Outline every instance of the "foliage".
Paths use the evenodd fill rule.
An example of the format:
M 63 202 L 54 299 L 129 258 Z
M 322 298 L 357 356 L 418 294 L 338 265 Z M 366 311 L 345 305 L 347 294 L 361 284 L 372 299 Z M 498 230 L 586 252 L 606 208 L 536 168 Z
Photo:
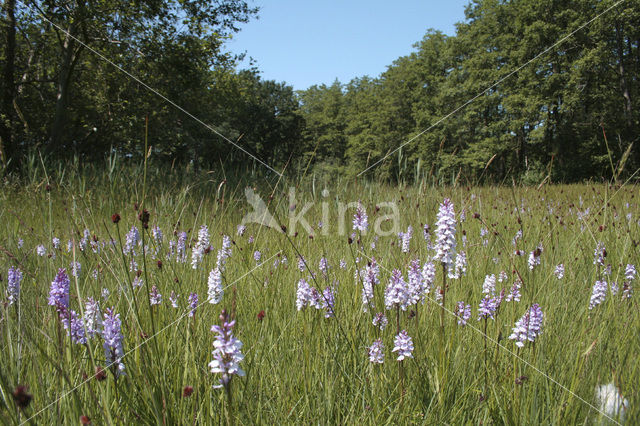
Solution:
M 452 37 L 429 29 L 410 54 L 396 59 L 379 77 L 364 76 L 345 83 L 319 84 L 296 93 L 284 83 L 261 80 L 258 68 L 237 70 L 237 58 L 225 52 L 225 42 L 258 12 L 242 0 L 149 0 L 129 2 L 79 1 L 4 1 L 2 9 L 2 48 L 0 52 L 0 151 L 4 171 L 16 171 L 30 153 L 39 152 L 48 157 L 95 163 L 114 152 L 137 159 L 144 157 L 138 142 L 143 138 L 145 117 L 149 117 L 149 136 L 153 155 L 170 164 L 191 164 L 194 170 L 222 163 L 228 169 L 244 166 L 253 156 L 277 168 L 299 173 L 337 174 L 353 177 L 370 167 L 366 176 L 393 182 L 420 181 L 425 175 L 435 182 L 449 182 L 460 176 L 472 182 L 500 182 L 512 179 L 539 184 L 538 178 L 569 182 L 595 177 L 620 178 L 631 176 L 640 168 L 640 112 L 636 105 L 640 95 L 640 5 L 637 0 L 623 2 L 587 0 L 473 0 L 465 8 L 465 19 Z M 198 120 L 174 106 L 181 106 Z M 247 154 L 232 146 L 236 142 Z

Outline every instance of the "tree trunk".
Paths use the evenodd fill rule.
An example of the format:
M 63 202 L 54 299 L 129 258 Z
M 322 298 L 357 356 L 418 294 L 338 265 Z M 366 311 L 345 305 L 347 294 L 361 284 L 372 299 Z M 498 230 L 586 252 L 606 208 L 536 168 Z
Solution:
M 16 34 L 15 7 L 15 0 L 6 0 L 4 4 L 5 14 L 5 28 L 6 28 L 4 53 L 5 59 L 2 88 L 2 114 L 0 114 L 0 157 L 3 167 L 6 167 L 8 162 L 12 158 L 14 151 L 12 136 L 13 110 L 12 106 L 14 94 L 14 81 Z
M 627 125 L 630 129 L 632 126 L 632 103 L 627 81 L 626 71 L 624 57 L 624 49 L 622 29 L 619 21 L 616 21 L 615 25 L 616 41 L 617 45 L 619 77 L 620 90 L 624 99 L 624 113 Z
M 57 151 L 62 149 L 62 141 L 63 133 L 66 117 L 68 103 L 69 89 L 75 58 L 76 42 L 74 38 L 77 36 L 77 26 L 74 21 L 65 34 L 65 38 L 62 47 L 62 61 L 58 78 L 56 102 L 54 116 L 51 128 L 49 151 Z

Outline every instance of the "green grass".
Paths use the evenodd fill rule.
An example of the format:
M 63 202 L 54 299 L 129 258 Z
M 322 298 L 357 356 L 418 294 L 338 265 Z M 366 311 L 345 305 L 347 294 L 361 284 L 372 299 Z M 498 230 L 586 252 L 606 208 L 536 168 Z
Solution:
M 307 424 L 447 423 L 452 424 L 574 424 L 604 420 L 593 407 L 595 385 L 614 382 L 629 401 L 626 419 L 631 425 L 640 418 L 638 399 L 640 327 L 637 293 L 627 300 L 608 295 L 604 304 L 588 310 L 591 291 L 598 272 L 592 261 L 596 242 L 604 242 L 612 272 L 608 280 L 623 283 L 626 263 L 639 265 L 640 215 L 635 186 L 582 185 L 531 187 L 437 187 L 421 184 L 396 187 L 365 182 L 304 180 L 228 179 L 221 172 L 201 175 L 151 168 L 143 189 L 143 168 L 115 165 L 108 173 L 60 169 L 50 175 L 34 166 L 27 182 L 6 185 L 0 196 L 0 269 L 3 300 L 8 267 L 18 266 L 24 273 L 19 305 L 3 305 L 0 326 L 0 419 L 5 423 L 59 424 L 76 423 L 85 414 L 96 424 Z M 473 305 L 469 326 L 459 327 L 453 314 L 446 313 L 443 334 L 433 288 L 426 301 L 399 315 L 400 326 L 414 339 L 414 358 L 398 363 L 391 351 L 396 330 L 396 311 L 387 311 L 389 326 L 382 333 L 371 324 L 372 315 L 384 308 L 383 292 L 393 268 L 406 272 L 413 258 L 425 262 L 433 257 L 422 236 L 422 223 L 434 227 L 437 210 L 444 197 L 452 198 L 458 218 L 464 209 L 467 220 L 457 222 L 458 249 L 466 233 L 467 275 L 458 280 L 447 280 L 446 309 L 452 310 L 459 299 Z M 89 296 L 100 299 L 103 287 L 111 292 L 100 308 L 115 307 L 123 323 L 126 376 L 98 381 L 93 376 L 97 366 L 104 366 L 104 351 L 99 336 L 85 345 L 72 344 L 47 296 L 58 268 L 68 268 L 74 258 L 82 264 L 80 278 L 71 282 L 71 307 L 80 312 L 80 301 Z M 214 334 L 210 330 L 224 308 L 236 317 L 235 334 L 243 343 L 245 377 L 233 377 L 230 402 L 222 389 L 213 389 L 219 378 L 209 372 Z M 372 250 L 373 232 L 349 244 L 353 209 L 346 210 L 344 235 L 338 235 L 338 203 L 359 202 L 368 210 L 370 227 L 389 209 L 374 213 L 376 204 L 393 201 L 399 208 L 398 230 L 415 229 L 409 253 L 402 253 L 396 236 L 380 237 Z M 315 203 L 303 217 L 315 228 L 312 240 L 299 225 L 295 238 L 257 225 L 248 225 L 245 236 L 236 236 L 236 226 L 250 209 L 244 198 L 244 186 L 254 185 L 276 217 L 289 227 L 289 183 L 296 187 L 296 213 L 308 202 Z M 120 248 L 126 232 L 133 226 L 141 227 L 133 203 L 150 210 L 150 226 L 160 226 L 165 242 L 157 247 L 146 230 L 147 255 L 135 257 L 146 285 L 130 291 L 134 274 Z M 476 321 L 485 275 L 507 271 L 509 279 L 497 285 L 509 289 L 518 273 L 523 281 L 521 302 L 504 302 L 495 320 L 487 323 L 486 353 L 483 322 Z M 186 317 L 188 293 L 197 292 L 202 303 L 206 298 L 208 273 L 215 265 L 223 234 L 232 236 L 235 243 L 224 276 L 225 294 L 220 304 L 201 303 L 194 318 Z M 175 231 L 187 231 L 191 243 L 201 225 L 210 227 L 212 250 L 197 270 L 190 267 L 191 249 L 186 264 L 165 258 Z M 336 283 L 335 317 L 326 319 L 322 310 L 295 311 L 296 285 L 301 277 L 320 290 Z M 532 303 L 539 303 L 545 315 L 543 335 L 519 350 L 509 338 L 513 326 Z M 380 285 L 375 288 L 375 310 L 364 313 L 361 307 L 361 285 L 353 273 L 372 256 L 381 264 Z M 386 358 L 382 366 L 369 363 L 367 349 L 377 337 L 383 339 Z M 98 253 L 77 246 L 85 228 L 106 244 Z M 26 384 L 33 399 L 29 406 L 19 410 L 11 395 L 18 384 Z M 541 265 L 529 271 L 526 256 L 542 242 Z M 163 305 L 149 307 L 147 292 L 155 284 L 163 296 Z M 297 270 L 297 253 L 303 254 L 317 279 Z M 517 247 L 527 253 L 515 257 L 512 238 L 520 228 L 524 234 Z M 325 255 L 331 267 L 327 277 L 318 272 L 318 261 Z M 180 309 L 170 308 L 169 297 L 172 290 L 179 294 Z M 565 264 L 565 277 L 558 281 L 552 272 L 557 264 Z M 35 255 L 40 243 L 56 258 Z M 51 237 L 61 238 L 62 249 L 52 250 Z M 485 247 L 479 232 L 484 226 L 489 230 Z M 253 260 L 254 250 L 262 251 L 262 265 Z M 122 215 L 118 226 L 110 222 L 113 212 Z M 191 397 L 181 397 L 185 386 L 194 387 Z M 274 260 L 287 257 L 288 265 L 274 266 Z M 438 264 L 435 288 L 443 283 Z M 65 249 L 69 238 L 75 242 L 75 250 Z M 327 236 L 316 227 L 323 220 Z M 582 221 L 576 213 L 591 210 Z M 323 218 L 323 203 L 330 215 Z

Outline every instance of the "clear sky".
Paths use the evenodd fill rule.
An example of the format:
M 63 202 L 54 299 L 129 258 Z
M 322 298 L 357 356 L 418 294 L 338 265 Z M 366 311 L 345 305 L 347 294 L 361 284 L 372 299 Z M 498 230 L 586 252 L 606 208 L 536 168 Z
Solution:
M 455 35 L 455 23 L 464 20 L 464 9 L 470 0 L 341 0 L 248 0 L 250 5 L 260 7 L 259 18 L 241 26 L 241 31 L 227 43 L 227 49 L 234 53 L 246 53 L 255 60 L 265 79 L 287 82 L 297 90 L 305 89 L 314 84 L 331 84 L 336 78 L 345 83 L 356 77 L 367 75 L 375 77 L 384 71 L 398 57 L 409 54 L 413 49 L 413 44 L 421 40 L 427 29 L 432 28 L 450 35 Z

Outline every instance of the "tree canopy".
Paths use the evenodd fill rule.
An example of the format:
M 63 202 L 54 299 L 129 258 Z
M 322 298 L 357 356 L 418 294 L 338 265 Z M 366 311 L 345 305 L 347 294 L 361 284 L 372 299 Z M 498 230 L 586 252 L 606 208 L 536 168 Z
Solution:
M 559 182 L 632 173 L 640 167 L 638 144 L 640 117 L 636 103 L 640 95 L 640 1 L 628 0 L 613 8 L 614 0 L 471 0 L 454 36 L 428 29 L 409 55 L 397 58 L 379 77 L 364 76 L 345 83 L 321 84 L 296 92 L 288 84 L 263 80 L 258 69 L 238 70 L 238 59 L 224 50 L 226 40 L 259 12 L 241 0 L 138 0 L 129 2 L 84 0 L 3 0 L 0 61 L 0 153 L 4 170 L 16 169 L 23 155 L 38 150 L 50 158 L 76 157 L 85 162 L 98 161 L 112 152 L 141 159 L 144 118 L 148 116 L 152 155 L 159 161 L 191 163 L 196 167 L 245 164 L 251 158 L 214 133 L 220 133 L 252 155 L 278 168 L 288 163 L 291 171 L 314 169 L 353 176 L 375 164 L 366 175 L 395 181 L 428 177 L 442 182 L 460 174 L 471 180 L 486 179 L 498 182 L 511 177 L 535 183 L 547 176 Z M 202 122 L 196 121 L 174 105 L 182 107 Z

